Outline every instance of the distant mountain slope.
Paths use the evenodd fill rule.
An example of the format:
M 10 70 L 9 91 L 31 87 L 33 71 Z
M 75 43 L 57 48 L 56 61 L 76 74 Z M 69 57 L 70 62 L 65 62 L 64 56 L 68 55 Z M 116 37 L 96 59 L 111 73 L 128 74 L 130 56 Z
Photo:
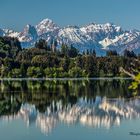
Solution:
M 104 24 L 100 24 L 92 23 L 86 26 L 81 27 L 75 26 L 69 26 L 62 28 L 60 27 L 51 20 L 49 19 L 45 19 L 35 26 L 30 25 L 26 25 L 23 31 L 24 32 L 16 32 L 12 30 L 4 29 L 0 29 L 0 36 L 6 36 L 17 37 L 21 43 L 23 48 L 24 47 L 29 47 L 33 46 L 36 41 L 42 38 L 50 42 L 54 39 L 57 40 L 57 41 L 60 46 L 63 42 L 69 45 L 72 45 L 80 50 L 81 52 L 88 49 L 95 49 L 98 55 L 103 55 L 105 54 L 107 50 L 117 50 L 117 52 L 121 54 L 126 49 L 137 52 L 135 53 L 140 53 L 140 31 L 136 30 L 131 31 L 126 31 L 124 30 L 119 26 L 109 23 Z

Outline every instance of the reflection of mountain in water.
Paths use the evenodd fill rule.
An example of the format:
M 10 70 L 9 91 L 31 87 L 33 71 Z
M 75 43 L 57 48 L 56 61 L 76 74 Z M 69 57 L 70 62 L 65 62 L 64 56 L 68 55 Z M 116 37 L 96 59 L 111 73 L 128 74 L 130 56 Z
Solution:
M 55 126 L 59 123 L 62 122 L 66 124 L 74 124 L 79 123 L 86 126 L 89 126 L 97 128 L 105 127 L 107 129 L 114 125 L 120 126 L 122 120 L 125 119 L 132 119 L 139 118 L 140 116 L 140 108 L 139 103 L 140 105 L 140 99 L 133 99 L 129 100 L 121 99 L 109 99 L 103 98 L 102 100 L 100 96 L 97 96 L 95 100 L 96 101 L 90 100 L 85 99 L 87 98 L 80 98 L 76 104 L 72 105 L 69 104 L 65 106 L 63 106 L 61 101 L 57 102 L 52 102 L 52 104 L 46 108 L 46 109 L 45 113 L 41 113 L 36 109 L 34 105 L 24 104 L 21 107 L 19 111 L 16 115 L 3 116 L 1 117 L 1 121 L 11 121 L 15 119 L 22 119 L 29 125 L 33 123 L 35 123 L 36 124 L 38 128 L 40 128 L 42 132 L 46 134 L 50 133 Z

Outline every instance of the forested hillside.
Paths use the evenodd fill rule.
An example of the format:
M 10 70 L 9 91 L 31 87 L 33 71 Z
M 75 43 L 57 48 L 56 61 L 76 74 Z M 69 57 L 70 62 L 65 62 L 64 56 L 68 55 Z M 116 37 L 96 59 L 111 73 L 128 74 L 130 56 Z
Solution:
M 41 39 L 37 42 L 33 48 L 23 49 L 21 47 L 20 43 L 17 38 L 5 37 L 0 37 L 0 77 L 3 78 L 3 77 L 10 78 L 23 78 L 27 77 L 38 78 L 50 78 L 77 77 L 112 77 L 123 76 L 123 77 L 127 76 L 120 72 L 120 67 L 122 67 L 131 72 L 130 69 L 134 68 L 138 68 L 140 64 L 137 60 L 140 60 L 140 57 L 138 56 L 133 52 L 132 52 L 125 50 L 124 54 L 123 56 L 119 56 L 116 51 L 108 51 L 105 57 L 97 57 L 96 54 L 95 50 L 88 50 L 82 53 L 82 54 L 75 48 L 71 45 L 72 46 L 65 45 L 67 44 L 62 44 L 61 48 L 58 49 L 57 41 L 53 41 L 50 43 L 45 42 L 47 41 Z

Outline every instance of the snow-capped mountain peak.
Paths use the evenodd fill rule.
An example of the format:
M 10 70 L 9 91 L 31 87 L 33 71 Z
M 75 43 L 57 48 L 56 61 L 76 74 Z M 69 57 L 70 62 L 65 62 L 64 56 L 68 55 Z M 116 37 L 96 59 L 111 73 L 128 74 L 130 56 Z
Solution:
M 113 50 L 117 50 L 118 53 L 122 53 L 125 49 L 133 50 L 138 53 L 140 53 L 140 31 L 136 30 L 132 30 L 128 31 L 124 30 L 119 26 L 116 25 L 112 23 L 99 24 L 95 23 L 91 23 L 87 25 L 82 27 L 78 26 L 68 26 L 61 28 L 51 20 L 49 19 L 45 19 L 35 26 L 30 25 L 30 24 L 26 25 L 23 31 L 24 32 L 19 32 L 19 33 L 12 30 L 4 29 L 5 30 L 0 30 L 0 36 L 6 36 L 17 37 L 24 47 L 27 47 L 35 45 L 34 44 L 37 40 L 42 38 L 49 42 L 49 41 L 54 40 L 54 39 L 58 41 L 59 47 L 62 43 L 66 43 L 68 45 L 72 45 L 77 48 L 78 48 L 80 52 L 81 52 L 87 49 L 95 49 L 97 53 L 97 55 L 101 55 L 106 53 L 106 50 L 112 49 Z
M 55 30 L 59 30 L 59 28 L 52 20 L 48 19 L 46 19 L 42 20 L 37 26 L 36 24 L 36 29 L 38 33 L 38 35 L 40 35 L 44 34 L 48 32 L 53 32 Z
M 45 24 L 43 25 L 47 24 L 46 25 L 55 23 L 50 19 L 46 18 L 47 19 L 43 19 L 40 23 L 41 24 Z

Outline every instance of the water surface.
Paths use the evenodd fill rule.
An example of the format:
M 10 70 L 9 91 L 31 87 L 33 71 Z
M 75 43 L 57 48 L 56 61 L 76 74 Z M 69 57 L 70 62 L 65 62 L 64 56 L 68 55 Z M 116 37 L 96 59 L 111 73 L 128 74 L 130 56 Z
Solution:
M 132 93 L 128 89 L 131 80 L 107 79 L 95 79 L 93 80 L 37 80 L 8 80 L 0 81 L 0 133 L 1 139 L 8 140 L 39 140 L 37 139 L 44 140 L 54 140 L 63 139 L 70 140 L 74 139 L 79 140 L 87 140 L 96 139 L 105 140 L 131 139 L 137 140 L 140 139 L 140 98 L 130 98 Z

